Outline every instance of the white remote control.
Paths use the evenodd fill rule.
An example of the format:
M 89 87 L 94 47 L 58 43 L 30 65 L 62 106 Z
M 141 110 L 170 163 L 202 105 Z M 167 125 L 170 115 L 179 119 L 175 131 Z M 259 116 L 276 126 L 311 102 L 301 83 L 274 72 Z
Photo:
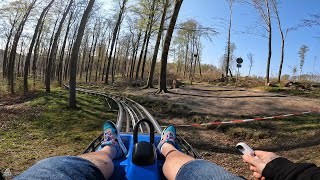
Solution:
M 237 144 L 236 147 L 241 153 L 250 155 L 254 157 L 255 157 L 255 155 L 253 149 L 249 147 L 246 143 L 242 142 L 241 142 Z

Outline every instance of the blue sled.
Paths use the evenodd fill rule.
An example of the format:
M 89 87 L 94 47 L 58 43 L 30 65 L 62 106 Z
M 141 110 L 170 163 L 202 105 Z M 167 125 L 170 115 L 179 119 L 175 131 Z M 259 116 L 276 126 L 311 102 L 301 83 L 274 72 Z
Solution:
M 114 172 L 111 179 L 118 179 L 139 180 L 144 179 L 153 180 L 166 179 L 163 174 L 162 169 L 165 159 L 163 155 L 155 148 L 158 144 L 160 142 L 161 136 L 160 134 L 138 134 L 138 125 L 142 122 L 146 122 L 149 124 L 150 132 L 154 132 L 154 128 L 149 120 L 144 119 L 141 120 L 135 125 L 133 133 L 125 133 L 121 132 L 120 137 L 126 147 L 128 151 L 127 155 L 121 159 L 113 160 L 114 166 Z M 201 158 L 197 152 L 181 137 L 177 135 L 177 149 L 182 152 L 186 153 L 196 158 Z M 98 151 L 102 148 L 100 143 L 103 136 L 102 134 L 94 140 L 88 147 L 83 153 Z

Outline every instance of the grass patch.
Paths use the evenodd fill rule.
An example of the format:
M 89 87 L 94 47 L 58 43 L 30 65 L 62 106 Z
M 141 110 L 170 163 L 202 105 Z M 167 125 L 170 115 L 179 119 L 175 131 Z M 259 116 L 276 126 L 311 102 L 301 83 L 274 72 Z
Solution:
M 264 86 L 265 80 L 263 78 L 253 77 L 239 77 L 239 81 L 237 82 L 235 82 L 235 79 L 233 80 L 230 79 L 228 83 L 219 81 L 213 82 L 211 82 L 209 83 L 217 86 L 229 86 L 233 87 L 238 86 L 236 87 L 252 88 L 260 86 Z
M 314 115 L 295 116 L 287 118 L 270 120 L 254 122 L 238 124 L 226 124 L 215 126 L 217 131 L 225 134 L 232 138 L 238 139 L 242 141 L 270 140 L 276 144 L 280 144 L 286 142 L 292 142 L 293 144 L 301 142 L 308 142 L 308 140 L 315 140 L 316 136 L 320 141 L 319 137 L 320 133 L 318 130 L 320 129 L 320 119 L 319 114 L 312 114 Z M 214 129 L 212 126 L 208 129 Z
M 0 84 L 0 98 L 11 96 L 8 84 L 8 81 L 5 79 L 1 79 Z M 22 95 L 24 90 L 23 83 L 23 77 L 18 77 L 14 82 L 14 88 L 15 96 L 20 95 Z M 28 82 L 28 85 L 29 91 L 35 91 L 40 89 L 44 87 L 43 83 L 39 81 L 38 80 L 34 86 L 33 81 L 33 80 L 30 79 Z
M 276 93 L 286 94 L 296 96 L 312 98 L 320 98 L 320 88 L 315 88 L 311 90 L 296 89 L 292 89 L 286 88 L 282 86 L 276 87 L 260 86 L 260 87 L 253 88 L 255 89 L 265 91 L 265 92 Z
M 81 154 L 85 148 L 96 136 L 100 134 L 103 122 L 108 119 L 112 120 L 115 119 L 115 115 L 107 112 L 104 99 L 82 94 L 77 94 L 77 99 L 79 108 L 75 110 L 68 108 L 68 92 L 59 88 L 53 88 L 51 93 L 48 94 L 43 91 L 38 92 L 35 99 L 28 102 L 23 103 L 22 107 L 16 107 L 23 109 L 23 114 L 18 114 L 16 118 L 7 122 L 6 128 L 0 132 L 0 165 L 2 173 L 7 168 L 9 168 L 16 174 L 24 170 L 39 160 L 50 156 L 63 155 L 74 155 Z M 19 113 L 19 109 L 13 113 Z

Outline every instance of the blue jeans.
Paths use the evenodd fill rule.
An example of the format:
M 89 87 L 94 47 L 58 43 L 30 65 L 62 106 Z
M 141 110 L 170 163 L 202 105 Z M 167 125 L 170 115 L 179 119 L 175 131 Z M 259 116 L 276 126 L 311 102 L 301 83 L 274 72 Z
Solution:
M 54 157 L 42 160 L 37 163 L 21 174 L 14 179 L 18 180 L 35 179 L 58 180 L 73 179 L 79 180 L 86 179 L 105 179 L 102 173 L 94 164 L 87 160 L 79 157 L 71 156 L 61 156 L 59 157 Z M 228 172 L 221 167 L 217 165 L 204 160 L 194 160 L 187 163 L 181 167 L 176 177 L 177 180 L 186 180 L 184 179 L 193 180 L 239 180 L 242 179 Z
M 87 160 L 79 157 L 71 156 L 59 156 L 57 157 L 53 157 L 45 159 L 40 161 L 18 176 L 13 179 L 22 180 L 33 180 L 37 179 L 54 180 L 69 180 L 74 179 L 78 180 L 95 179 L 105 179 L 101 171 L 94 164 Z
M 176 180 L 242 180 L 242 178 L 236 176 L 227 171 L 221 167 L 213 163 L 203 160 L 196 159 L 189 162 L 183 165 L 178 172 L 177 177 L 176 175 Z

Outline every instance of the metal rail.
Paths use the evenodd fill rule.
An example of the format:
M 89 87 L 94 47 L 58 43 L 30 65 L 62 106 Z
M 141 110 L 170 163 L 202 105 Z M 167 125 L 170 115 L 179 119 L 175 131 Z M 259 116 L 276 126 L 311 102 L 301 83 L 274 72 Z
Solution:
M 116 123 L 117 128 L 121 131 L 123 128 L 123 124 L 125 124 L 125 132 L 131 132 L 137 121 L 142 118 L 146 118 L 150 120 L 154 127 L 156 132 L 157 133 L 162 134 L 162 128 L 156 120 L 148 111 L 148 110 L 138 103 L 129 98 L 117 96 L 109 95 L 102 92 L 80 88 L 76 88 L 76 92 L 84 93 L 96 96 L 100 96 L 106 100 L 111 111 L 114 108 L 110 104 L 108 100 L 110 100 L 117 104 L 118 113 Z M 201 159 L 201 157 L 192 147 L 186 140 L 181 137 L 182 136 L 177 135 L 177 142 L 185 153 L 194 157 L 194 158 Z M 92 142 L 90 144 L 83 153 L 93 152 L 99 147 L 103 134 L 101 134 Z M 145 124 L 145 130 L 141 124 L 139 128 L 142 133 L 146 130 L 150 133 L 150 129 Z M 65 89 L 69 89 L 69 85 L 64 84 Z
M 122 98 L 118 96 L 114 96 L 110 95 L 100 92 L 92 90 L 80 88 L 76 88 L 76 91 L 82 93 L 91 94 L 89 95 L 99 96 L 109 100 L 109 99 L 116 103 L 118 107 L 118 113 L 116 123 L 117 128 L 120 130 L 124 129 L 123 128 L 124 123 L 125 125 L 125 131 L 128 132 L 130 131 L 130 127 L 129 119 L 131 119 L 132 128 L 133 127 L 139 119 L 145 118 L 149 118 L 154 126 L 157 132 L 157 133 L 161 133 L 162 131 L 161 127 L 156 121 L 152 115 L 141 105 L 134 101 L 128 98 Z M 142 134 L 143 133 L 145 129 L 148 133 L 150 131 L 147 125 L 146 128 L 143 128 L 141 124 L 139 128 Z M 65 84 L 64 87 L 69 90 L 69 86 Z M 108 101 L 108 105 L 110 108 L 110 105 Z

